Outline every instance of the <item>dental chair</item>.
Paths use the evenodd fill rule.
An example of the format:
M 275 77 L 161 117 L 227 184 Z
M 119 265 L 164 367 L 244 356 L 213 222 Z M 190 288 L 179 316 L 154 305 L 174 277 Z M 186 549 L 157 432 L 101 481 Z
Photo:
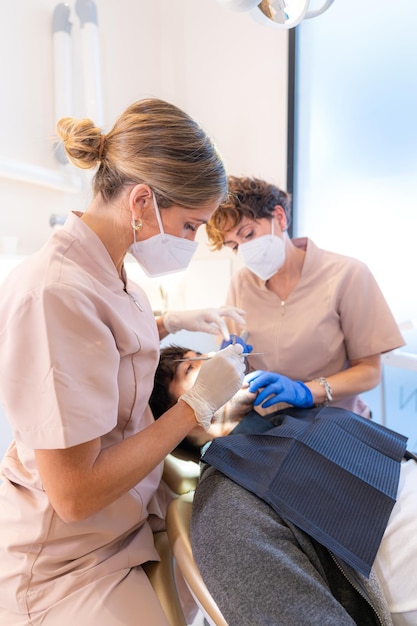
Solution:
M 159 531 L 154 533 L 154 541 L 155 547 L 161 559 L 159 562 L 148 562 L 143 567 L 159 600 L 170 626 L 188 626 L 186 622 L 179 598 L 175 581 L 174 562 L 172 551 L 168 539 L 167 531 Z
M 161 562 L 148 562 L 144 568 L 157 595 L 168 620 L 171 626 L 187 626 L 179 598 L 175 580 L 175 563 L 197 605 L 207 621 L 212 626 L 227 626 L 227 623 L 207 589 L 193 558 L 189 533 L 193 495 L 199 479 L 199 467 L 197 463 L 179 458 L 170 453 L 165 459 L 163 479 L 173 492 L 179 495 L 169 504 L 166 523 L 166 530 L 154 533 L 155 546 L 161 558 Z
M 167 520 L 167 530 L 169 542 L 175 559 L 179 569 L 195 601 L 210 626 L 228 626 L 226 621 L 208 590 L 201 576 L 193 557 L 190 538 L 190 522 L 191 518 L 192 504 L 194 493 L 190 491 L 173 500 L 168 507 Z

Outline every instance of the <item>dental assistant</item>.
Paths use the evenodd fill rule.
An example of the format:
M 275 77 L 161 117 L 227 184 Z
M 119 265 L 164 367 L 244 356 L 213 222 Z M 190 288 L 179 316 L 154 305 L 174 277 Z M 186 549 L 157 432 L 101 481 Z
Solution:
M 61 119 L 57 128 L 69 158 L 78 168 L 95 168 L 92 201 L 84 213 L 71 213 L 62 229 L 55 232 L 40 250 L 18 266 L 3 283 L 0 298 L 0 397 L 15 437 L 2 462 L 0 496 L 0 626 L 48 626 L 80 624 L 166 626 L 167 620 L 141 565 L 150 560 L 159 560 L 153 541 L 152 529 L 162 525 L 169 496 L 161 482 L 163 458 L 199 424 L 208 429 L 213 415 L 241 386 L 245 366 L 239 345 L 226 348 L 204 364 L 193 386 L 156 422 L 148 406 L 158 359 L 160 338 L 181 328 L 217 333 L 223 330 L 226 315 L 243 325 L 242 313 L 233 307 L 193 312 L 171 312 L 156 321 L 145 292 L 127 278 L 123 263 L 128 250 L 151 277 L 186 268 L 195 249 L 194 235 L 226 195 L 226 179 L 223 163 L 210 139 L 195 121 L 177 107 L 157 99 L 146 99 L 129 106 L 106 135 L 89 120 Z
M 359 260 L 318 248 L 309 238 L 290 239 L 287 232 L 291 216 L 291 198 L 286 192 L 267 182 L 256 178 L 230 176 L 228 197 L 213 214 L 207 225 L 207 233 L 213 249 L 230 248 L 241 257 L 244 267 L 233 275 L 227 298 L 228 305 L 240 307 L 246 311 L 247 341 L 261 354 L 250 358 L 252 373 L 247 376 L 251 392 L 261 391 L 254 405 L 261 409 L 280 408 L 280 402 L 306 408 L 319 404 L 332 404 L 369 418 L 370 410 L 360 395 L 378 385 L 381 377 L 381 354 L 404 345 L 404 341 L 383 295 L 368 267 Z M 232 321 L 230 331 L 239 332 Z

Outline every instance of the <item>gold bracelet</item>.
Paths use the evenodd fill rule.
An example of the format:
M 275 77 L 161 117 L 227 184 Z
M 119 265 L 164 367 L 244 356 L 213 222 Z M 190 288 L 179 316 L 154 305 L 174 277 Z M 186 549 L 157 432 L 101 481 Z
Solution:
M 325 401 L 321 404 L 326 405 L 333 400 L 333 395 L 331 387 L 329 383 L 325 377 L 320 377 L 316 379 L 315 379 L 324 389 L 326 397 Z

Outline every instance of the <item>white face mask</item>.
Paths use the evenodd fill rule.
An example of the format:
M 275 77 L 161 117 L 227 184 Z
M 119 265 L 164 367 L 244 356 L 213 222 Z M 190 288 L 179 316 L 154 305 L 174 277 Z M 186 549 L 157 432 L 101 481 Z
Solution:
M 272 234 L 263 235 L 245 243 L 239 244 L 238 253 L 242 259 L 246 267 L 263 280 L 268 280 L 272 276 L 281 268 L 284 263 L 286 254 L 285 247 L 285 239 L 274 235 L 274 224 L 272 219 Z
M 133 229 L 134 235 L 134 243 L 130 246 L 129 251 L 149 277 L 155 277 L 171 273 L 185 270 L 189 264 L 193 255 L 198 247 L 198 242 L 175 236 L 165 233 L 163 227 L 159 209 L 156 200 L 154 193 L 152 193 L 155 211 L 160 231 L 160 233 L 142 241 L 136 241 L 136 232 L 135 228 Z

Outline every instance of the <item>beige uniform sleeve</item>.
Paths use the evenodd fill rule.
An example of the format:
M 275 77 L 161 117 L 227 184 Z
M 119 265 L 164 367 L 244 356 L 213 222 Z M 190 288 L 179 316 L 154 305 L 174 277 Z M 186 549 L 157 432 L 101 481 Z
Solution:
M 7 328 L 0 336 L 2 386 L 4 390 L 5 410 L 14 430 L 28 447 L 43 449 L 68 447 L 90 440 L 110 431 L 117 422 L 118 396 L 117 377 L 119 362 L 119 354 L 112 333 L 101 318 L 95 301 L 77 289 L 64 285 L 56 285 L 51 289 L 38 293 L 29 294 L 10 318 Z

